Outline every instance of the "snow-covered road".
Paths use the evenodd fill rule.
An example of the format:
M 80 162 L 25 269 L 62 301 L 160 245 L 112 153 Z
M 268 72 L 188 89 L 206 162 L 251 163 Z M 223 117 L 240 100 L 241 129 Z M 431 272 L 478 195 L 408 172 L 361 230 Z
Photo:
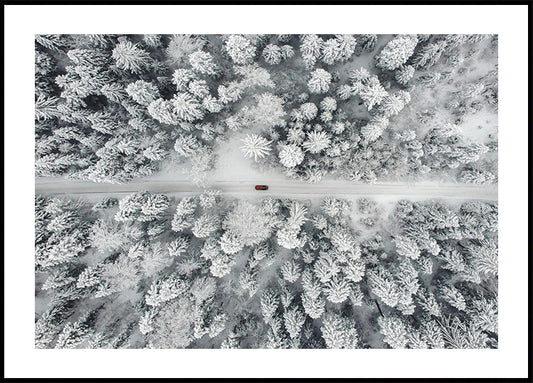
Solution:
M 387 196 L 433 198 L 448 198 L 498 200 L 498 192 L 497 185 L 482 186 L 465 184 L 415 183 L 386 183 L 364 184 L 341 181 L 324 181 L 318 184 L 287 180 L 268 182 L 255 182 L 247 180 L 245 181 L 214 181 L 205 187 L 219 189 L 225 194 L 232 195 L 250 194 L 279 196 L 296 195 L 350 195 L 373 196 Z M 136 181 L 124 184 L 116 184 L 98 183 L 59 179 L 51 179 L 37 178 L 35 188 L 36 194 L 82 194 L 105 193 L 129 193 L 139 191 L 145 191 L 162 193 L 185 194 L 200 192 L 202 189 L 190 182 L 184 181 L 154 180 Z M 254 184 L 269 184 L 269 191 L 254 191 Z

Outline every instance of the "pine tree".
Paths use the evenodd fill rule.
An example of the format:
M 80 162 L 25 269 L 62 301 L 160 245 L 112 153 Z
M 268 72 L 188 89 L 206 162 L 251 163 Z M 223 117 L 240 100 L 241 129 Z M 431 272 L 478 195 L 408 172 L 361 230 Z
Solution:
M 377 76 L 371 76 L 359 82 L 354 82 L 352 89 L 352 93 L 359 95 L 362 100 L 369 111 L 376 105 L 379 105 L 388 93 L 380 83 Z
M 476 270 L 490 277 L 498 276 L 498 253 L 497 242 L 491 239 L 491 240 L 483 239 L 485 240 L 480 241 L 480 245 L 470 245 L 468 248 L 472 260 L 472 264 Z
M 199 51 L 194 52 L 189 55 L 189 62 L 194 70 L 200 73 L 205 74 L 211 76 L 217 75 L 219 70 L 215 62 L 213 57 L 210 53 L 203 51 L 199 50 Z
M 281 52 L 282 60 L 290 59 L 290 58 L 294 57 L 295 53 L 293 47 L 290 45 L 285 45 L 281 46 Z
M 302 146 L 308 151 L 315 154 L 320 152 L 325 149 L 330 145 L 331 139 L 327 133 L 323 131 L 317 132 L 319 131 L 312 131 L 307 133 L 307 139 Z
M 314 267 L 314 271 L 315 275 L 319 278 L 322 283 L 326 283 L 330 281 L 333 276 L 340 272 L 340 268 L 333 255 L 329 253 L 324 253 L 320 255 L 319 259 L 315 262 Z
M 469 313 L 472 325 L 484 331 L 492 332 L 497 334 L 498 330 L 498 307 L 496 299 L 489 299 L 482 297 L 479 299 L 475 299 L 470 302 L 466 311 Z
M 89 239 L 92 246 L 101 252 L 114 251 L 122 248 L 127 244 L 127 240 L 118 223 L 112 221 L 110 222 L 100 219 L 92 225 Z
M 348 252 L 354 250 L 356 247 L 356 243 L 352 233 L 344 228 L 339 228 L 336 230 L 332 230 L 331 237 L 331 241 L 337 250 L 341 252 Z
M 84 269 L 79 275 L 77 280 L 76 287 L 81 289 L 96 286 L 102 282 L 102 277 L 103 265 L 99 264 L 95 266 L 89 266 Z
M 263 57 L 268 64 L 273 65 L 279 64 L 282 60 L 282 49 L 277 45 L 271 44 L 269 44 L 264 48 L 262 53 Z
M 127 93 L 133 100 L 142 105 L 148 106 L 154 101 L 160 97 L 158 88 L 152 84 L 148 82 L 141 80 L 137 81 L 129 84 L 126 88 Z
M 362 279 L 365 274 L 365 266 L 364 262 L 359 259 L 355 257 L 350 257 L 347 262 L 342 268 L 347 280 L 351 281 L 356 283 L 362 280 Z
M 105 84 L 105 85 L 101 87 L 100 91 L 107 99 L 117 103 L 122 103 L 126 98 L 128 94 L 127 93 L 122 85 L 116 82 Z
M 227 52 L 231 58 L 236 64 L 241 65 L 251 64 L 254 60 L 256 53 L 256 48 L 248 38 L 242 35 L 237 35 L 235 34 L 228 37 L 225 43 L 225 48 Z
M 332 65 L 341 58 L 341 49 L 340 44 L 338 40 L 333 38 L 325 41 L 323 44 L 321 54 L 322 52 L 322 61 L 328 65 Z
M 334 112 L 337 108 L 337 101 L 332 97 L 325 97 L 320 103 L 320 108 L 324 111 L 330 112 Z
M 313 34 L 306 35 L 302 35 L 300 38 L 301 43 L 300 46 L 300 50 L 305 62 L 306 62 L 306 66 L 309 70 L 313 66 L 317 59 L 322 56 L 322 50 L 324 45 L 324 41 L 317 35 Z
M 121 255 L 113 262 L 104 264 L 102 272 L 102 279 L 107 285 L 107 289 L 114 292 L 124 291 L 137 286 L 141 277 L 139 267 L 139 263 L 137 260 L 133 260 L 126 256 Z
M 134 44 L 130 41 L 124 38 L 113 48 L 112 57 L 115 61 L 116 65 L 120 69 L 129 71 L 135 74 L 139 74 L 144 72 L 150 67 L 152 60 L 148 52 L 145 51 Z
M 322 335 L 329 349 L 351 349 L 358 348 L 358 334 L 353 320 L 332 312 L 329 312 L 324 316 L 322 328 L 321 326 Z
M 55 347 L 56 349 L 60 349 L 64 348 L 68 349 L 75 348 L 81 344 L 85 339 L 89 330 L 84 322 L 84 317 L 78 321 L 74 322 L 68 322 L 64 327 L 57 339 Z
M 445 346 L 440 326 L 435 320 L 426 320 L 422 323 L 421 330 L 422 334 L 422 338 L 429 347 L 433 349 L 441 349 L 445 347 Z
M 51 96 L 47 97 L 40 95 L 35 102 L 35 119 L 38 121 L 43 121 L 52 119 L 60 117 L 61 115 L 60 111 L 58 111 L 57 106 L 59 102 L 58 98 Z
M 378 266 L 377 268 L 369 270 L 367 274 L 370 290 L 376 295 L 386 304 L 391 307 L 395 307 L 398 303 L 401 296 L 398 285 L 397 284 L 389 271 L 382 266 Z
M 409 81 L 413 78 L 415 72 L 415 68 L 413 66 L 409 65 L 404 65 L 395 70 L 395 78 L 398 83 L 405 86 L 408 85 Z
M 221 347 L 223 349 L 235 349 L 239 348 L 239 339 L 235 332 L 234 331 L 230 331 L 226 339 L 222 342 Z
M 389 42 L 376 57 L 376 65 L 381 68 L 388 70 L 393 70 L 406 63 L 409 58 L 413 55 L 416 46 L 418 42 L 416 35 L 399 35 Z
M 191 230 L 194 235 L 199 238 L 205 238 L 210 236 L 214 232 L 218 229 L 219 224 L 218 217 L 212 214 L 206 213 L 202 215 L 195 221 Z
M 300 278 L 301 272 L 300 266 L 293 260 L 287 260 L 282 266 L 280 270 L 283 276 L 283 278 L 289 282 L 294 283 Z
M 228 213 L 223 222 L 223 226 L 226 230 L 231 231 L 239 237 L 243 245 L 248 246 L 252 246 L 260 243 L 268 238 L 271 232 L 272 226 L 270 217 L 262 212 L 262 209 L 258 206 L 245 201 L 240 201 L 233 210 Z
M 228 230 L 221 237 L 219 241 L 220 246 L 223 251 L 227 254 L 234 254 L 238 252 L 243 248 L 243 244 L 239 235 L 233 232 Z
M 437 301 L 433 293 L 429 289 L 425 288 L 420 288 L 417 293 L 417 301 L 422 309 L 430 315 L 437 317 L 441 317 L 441 311 L 440 306 Z
M 231 82 L 227 85 L 220 85 L 217 89 L 218 96 L 218 100 L 224 105 L 234 102 L 238 101 L 242 96 L 243 90 L 241 86 L 238 82 Z
M 319 68 L 311 73 L 311 77 L 307 84 L 310 92 L 319 94 L 328 92 L 329 88 L 332 78 L 331 74 L 325 70 Z
M 351 285 L 349 281 L 345 279 L 338 278 L 337 276 L 333 276 L 331 280 L 326 284 L 327 299 L 333 303 L 341 303 L 345 301 L 349 296 L 351 292 Z
M 278 297 L 274 291 L 270 289 L 266 289 L 261 296 L 261 308 L 263 316 L 265 323 L 269 324 L 273 319 L 278 307 L 279 303 Z
M 305 321 L 305 315 L 299 308 L 295 307 L 291 307 L 286 310 L 283 315 L 285 327 L 291 339 L 295 339 L 299 337 L 302 327 Z
M 197 100 L 187 93 L 176 93 L 170 102 L 173 108 L 172 112 L 178 118 L 187 122 L 192 122 L 196 120 L 200 120 L 204 117 L 204 113 L 200 104 Z
M 447 44 L 445 40 L 440 40 L 433 43 L 428 44 L 421 48 L 418 52 L 412 59 L 413 66 L 417 69 L 422 68 L 428 68 L 436 63 L 437 63 L 445 49 Z
M 325 310 L 325 299 L 322 295 L 315 296 L 311 296 L 308 292 L 304 292 L 301 297 L 302 299 L 302 304 L 306 312 L 311 318 L 316 319 L 320 318 Z
M 187 291 L 188 287 L 184 281 L 173 275 L 157 280 L 153 281 L 145 297 L 146 305 L 153 307 L 159 307 L 160 305 L 176 298 Z
M 318 109 L 314 103 L 309 102 L 301 105 L 300 108 L 301 113 L 304 118 L 309 121 L 313 120 L 317 115 L 318 111 Z
M 465 265 L 465 261 L 462 255 L 458 251 L 454 249 L 449 250 L 445 251 L 439 253 L 438 258 L 445 263 L 440 267 L 450 270 L 455 273 L 460 273 L 464 271 L 466 266 Z
M 167 246 L 168 252 L 171 256 L 175 257 L 179 257 L 187 252 L 188 247 L 189 249 L 190 243 L 190 238 L 187 236 L 183 235 L 179 235 L 176 239 L 171 242 L 169 242 Z
M 283 247 L 289 249 L 302 248 L 305 244 L 305 238 L 300 235 L 299 237 L 300 230 L 288 227 L 283 227 L 277 231 L 276 235 L 278 244 Z
M 384 337 L 384 342 L 388 344 L 391 348 L 395 349 L 399 349 L 406 348 L 408 340 L 407 337 L 407 330 L 404 324 L 400 318 L 393 316 L 389 316 L 385 317 L 378 317 L 378 323 L 380 328 L 380 332 Z
M 56 34 L 35 34 L 35 42 L 40 45 L 51 50 L 60 52 L 63 48 L 68 46 L 68 41 L 64 35 Z
M 406 326 L 407 328 L 407 334 L 408 348 L 413 349 L 428 349 L 429 347 L 424 338 L 419 330 L 411 326 Z
M 304 158 L 304 154 L 301 148 L 294 144 L 289 144 L 285 145 L 282 145 L 278 155 L 282 165 L 288 168 L 292 168 L 298 165 L 302 162 Z
M 178 116 L 174 112 L 174 107 L 171 101 L 165 100 L 160 98 L 151 102 L 148 106 L 147 110 L 151 117 L 164 124 L 175 125 L 179 125 L 179 120 Z
M 344 101 L 349 99 L 353 94 L 354 96 L 354 91 L 353 87 L 347 84 L 341 84 L 337 89 L 336 93 L 339 99 Z
M 167 196 L 162 194 L 149 194 L 142 205 L 140 211 L 141 213 L 137 220 L 144 222 L 148 221 L 152 221 L 161 219 L 166 210 L 169 206 L 169 200 Z
M 466 302 L 464 297 L 461 293 L 455 286 L 451 285 L 445 285 L 440 288 L 440 293 L 442 298 L 448 303 L 452 306 L 459 310 L 464 311 L 466 308 Z
M 271 150 L 270 144 L 273 142 L 255 134 L 247 134 L 246 138 L 240 140 L 245 144 L 240 148 L 244 153 L 244 157 L 253 157 L 256 162 L 259 158 L 263 158 L 268 155 Z
M 400 256 L 405 257 L 412 259 L 417 259 L 420 255 L 420 250 L 417 245 L 415 241 L 407 237 L 402 235 L 398 235 L 394 240 L 396 247 L 397 252 Z

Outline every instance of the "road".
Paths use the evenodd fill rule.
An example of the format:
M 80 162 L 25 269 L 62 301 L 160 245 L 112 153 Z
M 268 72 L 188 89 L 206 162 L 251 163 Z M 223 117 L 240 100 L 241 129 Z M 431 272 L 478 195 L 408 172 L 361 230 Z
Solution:
M 220 189 L 224 194 L 233 195 L 251 194 L 284 196 L 289 195 L 355 195 L 413 197 L 434 198 L 449 198 L 494 200 L 498 199 L 497 185 L 482 186 L 465 184 L 409 183 L 387 183 L 365 184 L 337 181 L 324 181 L 318 184 L 309 184 L 305 182 L 288 180 L 268 182 L 254 182 L 247 180 L 245 181 L 213 181 L 207 188 Z M 105 193 L 130 193 L 138 191 L 147 191 L 157 193 L 190 194 L 203 190 L 190 182 L 161 180 L 135 181 L 124 184 L 117 184 L 97 183 L 73 180 L 55 180 L 37 179 L 35 188 L 36 194 L 82 194 Z M 269 191 L 254 191 L 255 183 L 260 184 L 268 183 Z

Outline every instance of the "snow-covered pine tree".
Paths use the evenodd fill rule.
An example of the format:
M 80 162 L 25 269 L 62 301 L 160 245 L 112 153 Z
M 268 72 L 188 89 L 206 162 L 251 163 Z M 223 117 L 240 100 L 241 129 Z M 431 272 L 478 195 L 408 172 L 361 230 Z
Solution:
M 120 69 L 129 71 L 135 74 L 139 74 L 148 70 L 153 61 L 148 52 L 140 48 L 135 44 L 125 38 L 122 38 L 113 50 L 112 57 L 115 61 L 117 67 Z
M 332 75 L 324 69 L 319 68 L 311 73 L 311 77 L 308 82 L 308 87 L 310 92 L 315 94 L 328 93 L 330 85 L 332 79 Z
M 304 157 L 304 153 L 301 148 L 297 145 L 293 144 L 288 144 L 286 145 L 282 145 L 278 155 L 282 165 L 288 168 L 292 168 L 298 165 L 303 161 Z
M 254 60 L 256 53 L 256 47 L 246 36 L 234 34 L 229 36 L 228 37 L 225 43 L 225 48 L 227 52 L 231 58 L 236 64 L 240 65 L 244 65 L 251 64 Z
M 263 50 L 262 55 L 266 62 L 270 65 L 274 65 L 279 64 L 282 60 L 283 56 L 282 54 L 282 50 L 280 46 L 272 44 L 268 44 Z
M 443 285 L 440 289 L 440 294 L 443 299 L 452 306 L 459 310 L 464 311 L 466 308 L 466 302 L 464 297 L 461 293 L 455 286 L 451 285 Z
M 417 259 L 420 255 L 420 250 L 417 245 L 415 241 L 408 237 L 401 235 L 395 236 L 394 242 L 396 246 L 396 251 L 400 256 L 405 257 L 412 259 Z
M 327 348 L 332 349 L 353 349 L 358 348 L 358 335 L 354 320 L 352 320 L 332 312 L 328 312 L 324 317 L 322 327 L 321 326 L 322 336 L 326 343 Z
M 270 144 L 273 142 L 255 134 L 248 134 L 245 138 L 241 140 L 244 144 L 240 149 L 244 152 L 244 156 L 252 158 L 252 156 L 256 162 L 260 158 L 264 158 L 271 150 Z
M 391 348 L 395 349 L 399 349 L 406 348 L 408 342 L 407 335 L 407 330 L 405 325 L 402 320 L 398 317 L 394 316 L 387 316 L 385 317 L 378 317 L 378 323 L 380 328 L 380 332 L 384 337 L 384 342 L 388 344 Z
M 195 221 L 191 230 L 194 235 L 199 238 L 205 238 L 210 236 L 219 228 L 218 216 L 208 213 L 204 213 Z
M 296 282 L 300 277 L 301 273 L 301 269 L 298 263 L 293 259 L 292 259 L 285 262 L 280 269 L 280 271 L 284 279 L 292 283 Z
M 142 80 L 138 80 L 129 84 L 126 88 L 127 93 L 133 100 L 142 105 L 147 106 L 160 97 L 159 91 L 157 87 L 151 83 Z
M 234 254 L 238 252 L 243 248 L 243 244 L 240 236 L 234 232 L 228 229 L 220 238 L 219 243 L 222 250 L 227 254 Z
M 178 257 L 181 256 L 186 253 L 190 245 L 190 239 L 188 236 L 184 235 L 178 235 L 176 239 L 171 242 L 168 243 L 167 248 L 169 254 L 174 257 Z
M 376 57 L 376 65 L 381 68 L 388 70 L 392 70 L 396 69 L 407 62 L 407 61 L 413 54 L 418 41 L 416 35 L 398 35 L 388 43 Z
M 296 339 L 300 334 L 303 325 L 305 321 L 305 314 L 297 307 L 290 307 L 285 310 L 283 315 L 285 327 L 291 339 Z
M 278 308 L 279 304 L 279 299 L 276 293 L 271 289 L 267 289 L 262 293 L 261 298 L 261 308 L 263 316 L 265 323 L 269 324 L 273 319 Z
M 312 131 L 307 133 L 307 140 L 301 145 L 309 152 L 314 154 L 319 153 L 330 145 L 331 139 L 330 135 L 329 135 L 324 131 Z
M 398 285 L 389 271 L 385 269 L 383 265 L 380 265 L 375 268 L 368 270 L 367 277 L 370 289 L 376 295 L 385 303 L 390 307 L 394 307 L 398 304 L 401 294 Z
M 208 52 L 203 51 L 199 50 L 194 52 L 189 55 L 189 62 L 194 70 L 200 73 L 205 74 L 209 76 L 214 76 L 218 74 L 219 69 L 214 60 L 214 57 Z

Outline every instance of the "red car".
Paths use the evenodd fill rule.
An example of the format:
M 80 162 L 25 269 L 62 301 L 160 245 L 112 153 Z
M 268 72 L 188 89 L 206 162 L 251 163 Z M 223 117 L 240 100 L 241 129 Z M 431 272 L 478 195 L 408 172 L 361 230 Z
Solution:
M 268 190 L 268 186 L 266 185 L 256 185 L 255 188 L 255 190 Z

